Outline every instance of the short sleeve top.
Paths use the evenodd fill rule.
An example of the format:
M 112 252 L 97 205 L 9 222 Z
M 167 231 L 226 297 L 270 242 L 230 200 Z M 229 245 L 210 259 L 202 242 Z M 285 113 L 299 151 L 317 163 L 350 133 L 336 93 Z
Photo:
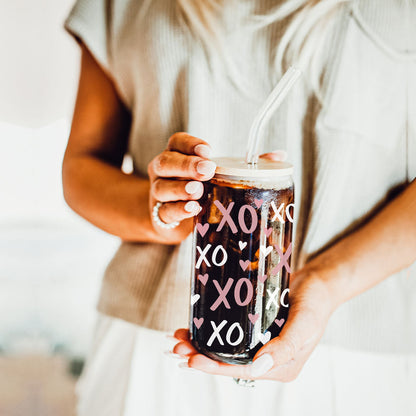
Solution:
M 336 23 L 328 45 L 328 61 L 325 67 L 323 100 L 319 102 L 305 82 L 299 83 L 271 123 L 264 144 L 265 151 L 284 147 L 295 167 L 295 241 L 292 262 L 297 269 L 315 254 L 359 226 L 416 176 L 416 47 L 412 39 L 416 39 L 416 4 L 407 1 L 409 8 L 403 11 L 397 0 L 350 1 L 335 14 Z M 240 92 L 221 69 L 221 58 L 210 56 L 182 25 L 174 0 L 78 0 L 66 22 L 66 28 L 86 45 L 106 73 L 112 78 L 121 97 L 133 116 L 128 149 L 133 159 L 135 174 L 145 176 L 148 162 L 164 149 L 170 135 L 178 131 L 185 131 L 209 141 L 216 156 L 244 156 L 246 139 L 252 120 L 277 80 L 271 68 L 275 49 L 285 30 L 287 21 L 276 23 L 256 32 L 244 29 L 244 18 L 253 12 L 266 13 L 274 4 L 272 0 L 239 1 L 233 9 L 225 8 L 226 50 L 242 78 L 248 81 L 250 91 Z M 122 243 L 105 273 L 99 304 L 99 311 L 154 329 L 171 330 L 188 324 L 191 259 L 191 242 L 189 238 L 178 246 Z M 416 324 L 416 268 L 412 266 L 341 306 L 332 317 L 322 341 L 346 347 L 390 352 L 416 350 Z M 405 37 L 396 35 L 403 27 L 402 12 L 409 21 Z

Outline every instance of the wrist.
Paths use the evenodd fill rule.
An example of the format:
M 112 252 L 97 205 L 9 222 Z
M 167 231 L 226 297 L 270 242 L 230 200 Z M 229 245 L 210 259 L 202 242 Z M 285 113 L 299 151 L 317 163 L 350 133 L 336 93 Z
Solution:
M 334 259 L 329 253 L 324 253 L 318 256 L 305 265 L 302 271 L 307 273 L 308 277 L 321 283 L 321 290 L 327 298 L 331 313 L 334 311 L 349 298 L 348 293 L 347 274 L 344 264 L 338 260 Z

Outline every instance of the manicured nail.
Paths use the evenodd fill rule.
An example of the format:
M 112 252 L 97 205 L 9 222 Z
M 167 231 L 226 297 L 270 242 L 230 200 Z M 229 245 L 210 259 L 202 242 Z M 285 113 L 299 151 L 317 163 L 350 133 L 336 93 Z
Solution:
M 190 195 L 192 195 L 202 190 L 202 183 L 197 181 L 191 181 L 193 182 L 188 182 L 185 186 L 185 191 Z
M 202 175 L 207 176 L 211 176 L 215 173 L 216 165 L 214 162 L 210 161 L 202 161 L 198 163 L 197 168 L 197 172 Z
M 195 201 L 190 201 L 186 203 L 184 208 L 185 210 L 186 211 L 190 213 L 197 212 L 199 212 L 200 205 Z
M 272 356 L 269 354 L 264 354 L 257 358 L 251 365 L 251 375 L 254 377 L 258 377 L 266 373 L 272 368 L 274 364 Z
M 184 357 L 176 353 L 175 353 L 171 350 L 166 350 L 168 351 L 164 351 L 164 354 L 170 357 L 179 359 L 183 359 Z
M 185 371 L 189 372 L 198 373 L 199 371 L 191 367 L 189 367 L 187 362 L 183 362 L 178 364 L 179 368 L 180 368 Z
M 167 339 L 173 341 L 178 342 L 179 340 L 172 335 L 171 334 L 167 334 L 165 335 Z
M 287 152 L 285 150 L 277 149 L 271 152 L 275 154 L 280 158 L 281 161 L 285 161 L 287 158 Z
M 197 155 L 204 158 L 209 158 L 211 153 L 211 150 L 209 146 L 201 144 L 200 144 L 196 146 L 195 145 L 194 151 L 195 155 Z

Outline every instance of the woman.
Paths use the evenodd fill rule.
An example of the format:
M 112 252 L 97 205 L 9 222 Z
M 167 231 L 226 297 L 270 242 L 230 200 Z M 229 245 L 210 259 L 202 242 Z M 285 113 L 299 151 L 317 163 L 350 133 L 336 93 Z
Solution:
M 291 415 L 412 414 L 416 412 L 411 392 L 416 383 L 416 283 L 414 262 L 416 258 L 416 168 L 415 37 L 415 1 L 263 0 L 224 2 L 217 0 L 90 1 L 78 0 L 65 25 L 82 46 L 81 75 L 71 134 L 63 164 L 63 182 L 66 201 L 75 211 L 100 228 L 121 238 L 122 244 L 106 270 L 98 307 L 100 312 L 93 347 L 78 389 L 80 415 L 102 415 L 275 414 Z M 271 123 L 264 149 L 284 148 L 295 167 L 295 238 L 290 315 L 280 336 L 266 344 L 248 367 L 219 364 L 197 353 L 189 343 L 187 330 L 190 278 L 190 237 L 193 217 L 198 213 L 203 182 L 213 177 L 215 166 L 210 155 L 242 155 L 251 121 L 288 64 L 300 65 L 306 75 Z M 185 359 L 182 368 L 203 370 L 185 373 L 171 358 L 160 354 L 166 348 L 165 333 L 176 329 L 173 354 Z M 231 377 L 257 379 L 255 389 L 244 389 L 234 384 Z M 133 173 L 122 168 L 126 154 L 133 159 Z M 265 157 L 282 158 L 283 152 L 269 152 Z M 154 218 L 151 214 L 157 202 L 162 203 Z M 162 225 L 180 222 L 170 230 Z M 296 380 L 287 385 L 275 382 Z

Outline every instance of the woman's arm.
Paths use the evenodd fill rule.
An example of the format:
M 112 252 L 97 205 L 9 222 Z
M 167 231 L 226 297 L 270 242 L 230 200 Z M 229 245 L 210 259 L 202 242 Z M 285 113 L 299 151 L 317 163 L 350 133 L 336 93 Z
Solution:
M 413 180 L 404 191 L 386 206 L 366 224 L 324 252 L 309 263 L 308 267 L 311 271 L 314 267 L 328 287 L 334 301 L 334 307 L 361 293 L 375 285 L 391 275 L 411 265 L 416 259 L 416 180 Z
M 337 243 L 315 258 L 291 276 L 290 295 L 290 306 L 288 319 L 280 335 L 269 342 L 257 352 L 252 365 L 231 365 L 217 362 L 197 352 L 190 342 L 188 331 L 184 329 L 176 330 L 175 337 L 180 341 L 174 348 L 173 352 L 188 358 L 189 366 L 206 372 L 248 379 L 260 378 L 282 381 L 290 381 L 296 378 L 324 332 L 328 319 L 335 309 L 344 302 L 375 285 L 392 274 L 411 265 L 416 259 L 416 179 L 403 192 L 386 206 L 366 224 Z
M 206 142 L 183 133 L 174 134 L 169 141 L 168 148 L 154 159 L 149 166 L 149 178 L 143 178 L 122 172 L 121 165 L 126 151 L 130 125 L 130 115 L 119 98 L 112 82 L 99 66 L 86 48 L 82 46 L 81 73 L 71 132 L 63 163 L 63 179 L 64 197 L 70 207 L 83 217 L 103 230 L 129 241 L 175 244 L 183 240 L 191 231 L 192 217 L 200 210 L 196 200 L 201 197 L 203 188 L 200 181 L 207 180 L 213 176 L 216 164 L 205 159 L 209 156 L 209 147 Z M 166 222 L 181 221 L 181 225 L 172 230 L 162 229 L 153 223 L 150 211 L 157 200 L 165 202 L 159 212 L 161 219 Z M 191 205 L 186 204 L 193 201 Z
M 157 235 L 151 227 L 147 204 L 141 201 L 148 199 L 149 181 L 121 172 L 121 166 L 126 149 L 130 125 L 130 115 L 120 100 L 111 81 L 103 72 L 86 48 L 82 47 L 81 71 L 77 97 L 70 136 L 63 162 L 63 186 L 65 199 L 69 206 L 80 215 L 103 230 L 127 240 L 137 240 L 140 234 L 147 239 L 157 239 Z

